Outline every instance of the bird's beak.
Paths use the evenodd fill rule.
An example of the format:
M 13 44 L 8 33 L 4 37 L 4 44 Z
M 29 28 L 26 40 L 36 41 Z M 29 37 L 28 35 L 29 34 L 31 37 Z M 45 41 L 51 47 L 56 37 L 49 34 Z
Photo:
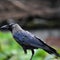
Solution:
M 8 25 L 3 25 L 5 26 L 0 27 L 0 30 L 5 31 L 3 30 L 8 30 Z

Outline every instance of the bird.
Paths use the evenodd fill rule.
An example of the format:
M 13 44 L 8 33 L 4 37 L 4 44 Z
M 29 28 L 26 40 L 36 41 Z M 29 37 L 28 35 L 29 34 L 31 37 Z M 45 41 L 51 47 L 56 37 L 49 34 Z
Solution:
M 11 32 L 13 37 L 16 41 L 18 44 L 22 46 L 23 50 L 25 53 L 26 54 L 27 54 L 27 50 L 31 50 L 32 54 L 31 58 L 29 59 L 32 60 L 34 53 L 34 49 L 38 49 L 38 48 L 42 49 L 47 52 L 47 53 L 57 55 L 55 56 L 60 57 L 60 54 L 53 48 L 44 42 L 39 38 L 28 31 L 23 29 L 22 29 L 20 25 L 16 23 L 9 23 L 11 24 L 4 25 L 0 27 L 0 30 L 7 30 Z

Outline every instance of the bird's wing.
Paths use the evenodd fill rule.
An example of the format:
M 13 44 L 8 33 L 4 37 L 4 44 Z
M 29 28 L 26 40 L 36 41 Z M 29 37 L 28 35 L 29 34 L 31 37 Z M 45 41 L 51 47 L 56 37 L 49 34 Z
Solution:
M 55 54 L 56 56 L 60 56 L 56 51 L 56 50 L 46 44 L 38 38 L 30 33 L 26 31 L 21 33 L 20 31 L 20 33 L 18 32 L 14 34 L 14 38 L 18 41 L 17 42 L 21 44 L 30 46 L 43 49 L 44 50 L 50 54 Z
M 29 41 L 29 44 L 35 47 L 40 48 L 41 48 L 50 54 L 54 54 L 59 57 L 60 57 L 60 54 L 57 53 L 57 51 L 45 43 L 40 39 L 35 36 L 34 37 L 31 33 L 30 34 L 27 30 L 26 35 L 29 39 L 25 41 L 28 41 Z M 28 43 L 28 42 L 27 42 L 27 43 Z
M 40 48 L 45 45 L 44 44 L 41 40 L 38 39 L 33 35 L 29 32 L 27 31 L 23 31 L 25 32 L 17 32 L 14 34 L 14 38 L 20 43 L 24 44 L 25 46 L 25 44 L 35 47 Z

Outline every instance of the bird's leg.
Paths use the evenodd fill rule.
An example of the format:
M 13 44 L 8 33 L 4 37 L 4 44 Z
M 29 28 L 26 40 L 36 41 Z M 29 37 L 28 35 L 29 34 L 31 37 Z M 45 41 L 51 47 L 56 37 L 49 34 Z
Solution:
M 25 54 L 27 54 L 27 52 L 26 48 L 23 48 Z
M 32 60 L 32 58 L 34 54 L 34 50 L 32 49 L 31 48 L 32 54 L 32 55 L 30 59 L 31 60 Z

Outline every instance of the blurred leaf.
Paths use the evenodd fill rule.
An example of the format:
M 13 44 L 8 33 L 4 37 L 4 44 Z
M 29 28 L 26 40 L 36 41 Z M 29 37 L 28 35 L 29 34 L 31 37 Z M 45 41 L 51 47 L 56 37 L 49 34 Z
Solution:
M 46 52 L 44 50 L 40 49 L 39 49 L 36 51 L 35 58 L 36 56 L 41 57 L 45 57 L 46 56 Z

